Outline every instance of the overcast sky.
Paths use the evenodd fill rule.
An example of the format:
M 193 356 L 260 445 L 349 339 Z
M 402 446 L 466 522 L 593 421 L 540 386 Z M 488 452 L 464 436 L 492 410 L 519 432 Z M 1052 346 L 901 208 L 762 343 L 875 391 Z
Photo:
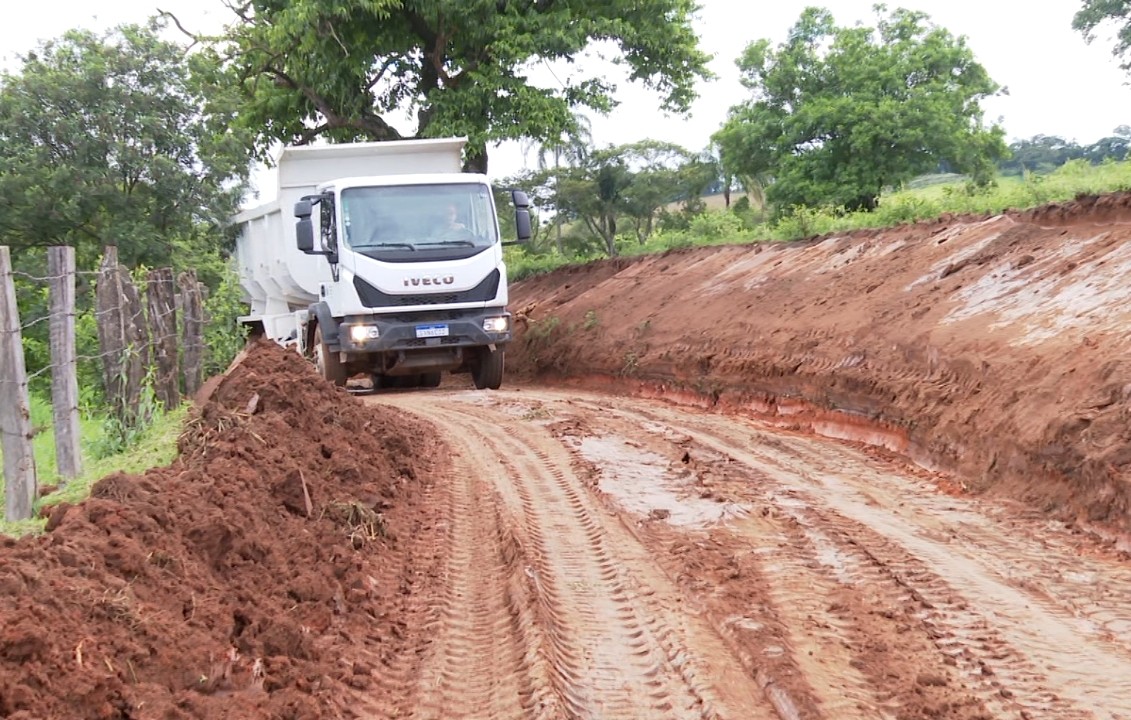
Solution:
M 1131 78 L 1112 57 L 1110 29 L 1089 46 L 1070 24 L 1082 0 L 917 0 L 891 1 L 888 6 L 919 10 L 956 35 L 965 36 L 978 59 L 996 82 L 1008 88 L 1009 94 L 984 102 L 987 120 L 1002 122 L 1009 140 L 1041 134 L 1059 135 L 1086 145 L 1110 134 L 1117 125 L 1131 124 Z M 693 150 L 703 149 L 725 118 L 728 108 L 745 97 L 734 61 L 749 42 L 765 37 L 779 43 L 807 3 L 829 8 L 839 25 L 873 22 L 872 0 L 828 0 L 810 3 L 752 2 L 748 0 L 700 0 L 702 7 L 695 22 L 705 50 L 714 54 L 712 68 L 719 78 L 699 85 L 699 96 L 689 117 L 667 117 L 660 111 L 655 94 L 622 81 L 616 94 L 621 105 L 607 117 L 592 117 L 594 140 L 600 145 L 630 142 L 647 137 L 677 142 Z M 159 7 L 175 12 L 190 28 L 215 28 L 228 20 L 229 12 L 218 0 L 42 0 L 29 4 L 9 5 L 0 24 L 0 62 L 10 70 L 18 67 L 15 57 L 72 27 L 103 28 L 124 22 L 142 22 Z M 525 161 L 516 143 L 490 150 L 490 173 L 498 178 L 521 170 Z M 540 84 L 565 80 L 569 70 L 540 68 L 531 74 Z M 412 132 L 411 125 L 391 119 L 403 131 Z M 599 66 L 598 71 L 616 78 L 615 70 Z

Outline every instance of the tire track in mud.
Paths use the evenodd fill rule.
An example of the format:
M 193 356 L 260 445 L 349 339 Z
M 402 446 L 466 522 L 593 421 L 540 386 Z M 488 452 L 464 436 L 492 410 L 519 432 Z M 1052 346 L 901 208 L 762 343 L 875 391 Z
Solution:
M 451 474 L 435 482 L 445 486 L 448 557 L 446 590 L 433 610 L 428 635 L 433 638 L 421 661 L 414 698 L 405 715 L 425 720 L 468 716 L 499 719 L 540 716 L 536 710 L 553 706 L 538 689 L 538 659 L 527 652 L 528 636 L 533 620 L 523 601 L 524 591 L 518 559 L 522 553 L 515 539 L 502 531 L 505 526 L 498 522 L 498 505 L 485 482 L 457 461 Z M 429 498 L 440 508 L 444 504 L 435 498 Z
M 864 502 L 904 508 L 922 524 L 921 532 L 945 544 L 959 544 L 1007 586 L 1036 597 L 1039 603 L 1066 617 L 1081 620 L 1080 631 L 1118 646 L 1123 655 L 1131 657 L 1131 585 L 1131 565 L 1099 561 L 1081 554 L 1067 541 L 1064 526 L 1029 510 L 1023 512 L 1024 519 L 1002 517 L 1002 512 L 976 513 L 958 504 L 941 507 L 936 491 L 923 484 L 923 493 L 901 492 L 906 486 L 893 486 L 888 475 L 882 473 L 859 479 L 868 483 Z M 787 440 L 781 445 L 790 453 L 800 454 L 810 464 L 828 463 L 828 458 L 815 454 L 808 443 Z M 778 464 L 789 463 L 788 456 L 777 454 Z
M 910 638 L 909 598 L 896 583 L 886 582 L 885 593 L 860 581 L 831 538 L 800 525 L 796 518 L 767 501 L 753 511 L 713 529 L 700 561 L 715 563 L 707 577 L 721 578 L 717 586 L 702 588 L 714 623 L 738 646 L 750 672 L 777 678 L 795 700 L 799 717 L 830 718 L 961 718 L 985 720 L 986 706 L 964 689 L 945 658 L 936 651 L 926 630 Z M 641 440 L 641 429 L 662 434 L 669 445 L 676 434 L 664 423 L 648 421 L 606 406 L 601 412 L 601 429 Z M 678 547 L 685 542 L 665 523 L 647 523 L 648 531 L 658 543 Z M 712 454 L 709 450 L 698 445 L 690 450 L 699 458 Z M 678 456 L 688 445 L 680 442 L 680 451 L 661 453 Z M 714 454 L 716 463 L 726 463 L 725 455 Z
M 353 694 L 351 707 L 356 717 L 369 718 L 409 717 L 414 703 L 413 698 L 420 670 L 421 647 L 414 642 L 410 645 L 411 631 L 391 639 L 372 635 L 367 638 L 357 638 L 353 646 L 358 658 L 341 660 L 353 666 L 354 673 L 363 672 L 370 682 L 354 685 L 360 689 Z M 397 579 L 397 590 L 377 587 L 374 578 L 367 578 L 369 592 L 384 592 L 386 601 L 392 605 L 387 614 L 403 619 L 401 627 L 410 630 L 434 621 L 435 610 L 432 603 L 446 558 L 445 533 L 437 523 L 425 521 L 413 528 L 414 542 L 397 544 L 408 554 L 399 564 L 404 569 Z M 443 501 L 436 496 L 445 492 L 429 479 L 419 503 L 426 508 Z
M 606 401 L 599 405 L 581 405 L 591 410 L 616 415 L 637 423 L 652 422 L 684 434 L 700 447 L 720 454 L 748 471 L 744 482 L 730 485 L 733 490 L 788 517 L 829 560 L 831 550 L 836 557 L 825 571 L 841 573 L 846 584 L 865 588 L 894 608 L 914 606 L 913 617 L 938 651 L 993 714 L 1002 717 L 1119 718 L 1131 716 L 1131 659 L 1112 631 L 1125 626 L 1131 594 L 1108 589 L 1105 604 L 1073 600 L 1073 589 L 1057 579 L 1076 558 L 1047 560 L 1027 550 L 1010 576 L 1031 571 L 1042 590 L 1039 594 L 999 576 L 1012 563 L 1014 542 L 1006 535 L 993 542 L 990 562 L 979 557 L 993 533 L 982 530 L 972 548 L 964 548 L 965 538 L 952 534 L 948 541 L 933 541 L 939 530 L 919 527 L 938 520 L 939 504 L 952 505 L 950 499 L 915 498 L 914 481 L 904 482 L 899 500 L 915 509 L 901 513 L 877 500 L 877 478 L 867 473 L 852 479 L 828 458 L 846 450 L 823 442 L 821 450 L 802 439 L 766 435 L 745 421 L 711 415 L 697 415 L 620 401 L 613 410 Z M 1118 589 L 1131 590 L 1124 573 L 1117 573 Z M 806 544 L 804 537 L 784 549 Z M 804 445 L 804 453 L 793 450 L 792 445 Z M 869 484 L 857 491 L 853 481 Z
M 391 396 L 385 400 L 434 422 L 467 457 L 470 474 L 492 479 L 504 512 L 492 521 L 514 534 L 523 550 L 534 622 L 524 638 L 527 654 L 548 658 L 544 686 L 535 679 L 530 691 L 553 689 L 540 703 L 528 703 L 521 712 L 553 717 L 617 719 L 651 717 L 695 719 L 775 717 L 755 683 L 738 669 L 727 646 L 707 625 L 688 615 L 658 570 L 652 570 L 648 554 L 619 524 L 606 522 L 571 469 L 572 456 L 545 431 L 492 410 L 460 406 L 440 392 L 427 397 Z

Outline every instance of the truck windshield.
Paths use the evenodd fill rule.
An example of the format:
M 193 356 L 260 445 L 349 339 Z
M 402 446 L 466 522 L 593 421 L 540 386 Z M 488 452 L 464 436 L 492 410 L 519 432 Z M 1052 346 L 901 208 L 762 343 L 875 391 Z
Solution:
M 497 227 L 490 190 L 486 185 L 473 183 L 356 187 L 344 189 L 341 194 L 342 219 L 345 243 L 353 249 L 367 254 L 387 252 L 400 254 L 419 251 L 458 250 L 464 255 L 493 245 L 497 240 Z

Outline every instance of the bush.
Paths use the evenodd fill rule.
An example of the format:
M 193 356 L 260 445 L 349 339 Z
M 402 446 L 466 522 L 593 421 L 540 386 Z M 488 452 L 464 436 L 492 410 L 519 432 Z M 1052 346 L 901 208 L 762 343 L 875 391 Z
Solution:
M 503 255 L 507 266 L 507 275 L 510 280 L 518 280 L 540 274 L 544 274 L 564 265 L 569 264 L 570 260 L 556 253 L 538 254 L 529 254 L 525 250 L 516 248 L 508 248 Z
M 827 208 L 810 208 L 802 206 L 794 206 L 789 214 L 779 218 L 773 225 L 772 231 L 774 239 L 787 241 L 807 238 L 849 228 L 852 224 L 842 210 Z
M 222 273 L 217 287 L 210 293 L 204 304 L 205 323 L 204 330 L 205 351 L 203 365 L 203 370 L 206 377 L 223 372 L 246 343 L 247 334 L 246 329 L 239 324 L 238 318 L 246 313 L 242 290 L 239 285 L 238 276 L 234 267 L 229 263 Z

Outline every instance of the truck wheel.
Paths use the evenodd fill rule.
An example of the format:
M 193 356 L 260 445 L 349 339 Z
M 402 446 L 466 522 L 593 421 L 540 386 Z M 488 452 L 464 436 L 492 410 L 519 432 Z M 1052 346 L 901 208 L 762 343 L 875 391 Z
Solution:
M 314 360 L 319 373 L 324 379 L 338 386 L 344 386 L 348 377 L 345 366 L 341 363 L 339 354 L 328 349 L 323 339 L 321 326 L 317 325 L 315 329 L 313 341 Z
M 420 387 L 434 388 L 439 386 L 441 382 L 441 373 L 439 372 L 421 373 L 419 384 Z
M 481 354 L 478 363 L 472 368 L 472 375 L 474 384 L 477 389 L 499 389 L 502 383 L 504 367 L 504 350 L 500 349 L 493 352 L 486 350 Z

